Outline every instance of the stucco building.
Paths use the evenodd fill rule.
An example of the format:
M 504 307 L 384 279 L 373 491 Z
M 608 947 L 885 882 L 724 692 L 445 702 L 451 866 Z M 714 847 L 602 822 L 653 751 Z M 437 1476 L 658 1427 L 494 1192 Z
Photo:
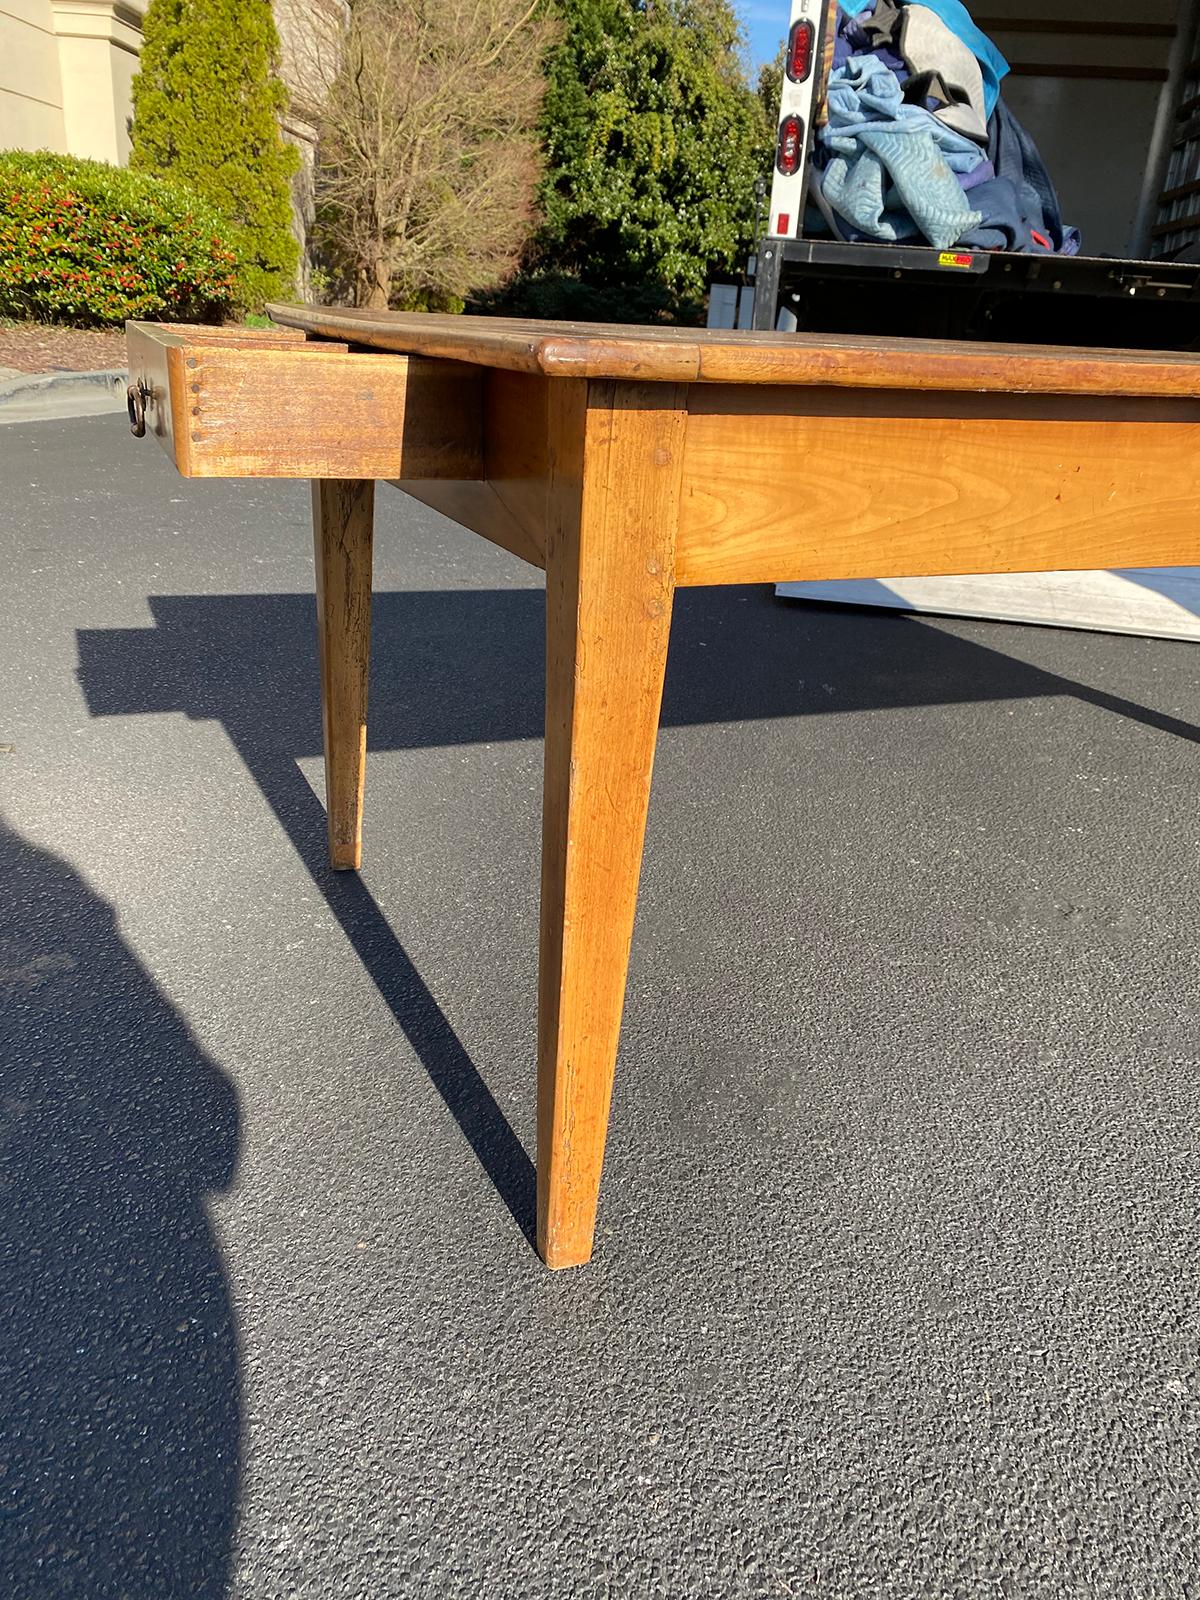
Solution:
M 129 150 L 130 85 L 136 69 L 146 0 L 0 0 L 0 148 L 44 148 L 123 164 Z

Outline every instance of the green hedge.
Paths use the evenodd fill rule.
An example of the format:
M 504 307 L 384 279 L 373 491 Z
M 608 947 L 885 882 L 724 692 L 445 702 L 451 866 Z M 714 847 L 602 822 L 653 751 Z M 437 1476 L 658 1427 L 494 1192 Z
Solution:
M 237 308 L 242 298 L 238 262 L 227 241 L 230 231 L 217 212 L 176 183 L 96 162 L 40 152 L 0 151 L 0 315 L 80 325 L 121 323 L 128 318 L 201 321 L 219 320 Z
M 575 274 L 553 270 L 535 270 L 518 274 L 501 288 L 475 296 L 465 307 L 471 313 L 538 319 L 645 324 L 663 323 L 699 326 L 704 322 L 704 304 L 686 294 L 673 292 L 658 283 L 648 282 L 598 286 L 581 281 Z

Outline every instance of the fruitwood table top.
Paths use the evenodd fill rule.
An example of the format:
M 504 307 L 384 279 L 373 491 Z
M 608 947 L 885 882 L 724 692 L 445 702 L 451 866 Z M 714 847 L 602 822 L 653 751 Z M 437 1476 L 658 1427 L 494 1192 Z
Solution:
M 546 321 L 271 304 L 268 308 L 276 322 L 319 336 L 390 351 L 463 361 L 477 365 L 550 376 L 685 383 L 730 383 L 1128 396 L 1200 396 L 1200 354 L 1011 345 L 866 336 L 815 335 Z

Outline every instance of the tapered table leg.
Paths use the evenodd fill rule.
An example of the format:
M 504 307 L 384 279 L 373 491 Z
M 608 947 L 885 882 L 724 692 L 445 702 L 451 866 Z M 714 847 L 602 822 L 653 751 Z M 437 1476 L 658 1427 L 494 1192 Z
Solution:
M 315 567 L 329 846 L 332 866 L 337 869 L 357 869 L 361 863 L 362 815 L 366 744 L 366 717 L 369 660 L 374 486 L 373 480 L 331 479 L 312 482 Z
M 565 1267 L 588 1261 L 591 1251 L 626 979 L 671 617 L 685 391 L 670 386 L 580 382 L 555 384 L 551 420 L 552 475 L 547 550 L 547 678 L 539 1001 L 538 1147 L 538 1247 L 548 1266 Z

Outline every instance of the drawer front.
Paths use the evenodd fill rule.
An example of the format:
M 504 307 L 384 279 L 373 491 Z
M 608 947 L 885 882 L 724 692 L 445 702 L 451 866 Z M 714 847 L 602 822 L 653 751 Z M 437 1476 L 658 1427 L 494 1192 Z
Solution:
M 456 362 L 378 353 L 350 353 L 344 344 L 306 341 L 298 329 L 252 330 L 128 323 L 130 420 L 158 439 L 183 475 L 193 477 L 377 478 L 477 478 L 482 475 L 481 390 L 479 370 Z

